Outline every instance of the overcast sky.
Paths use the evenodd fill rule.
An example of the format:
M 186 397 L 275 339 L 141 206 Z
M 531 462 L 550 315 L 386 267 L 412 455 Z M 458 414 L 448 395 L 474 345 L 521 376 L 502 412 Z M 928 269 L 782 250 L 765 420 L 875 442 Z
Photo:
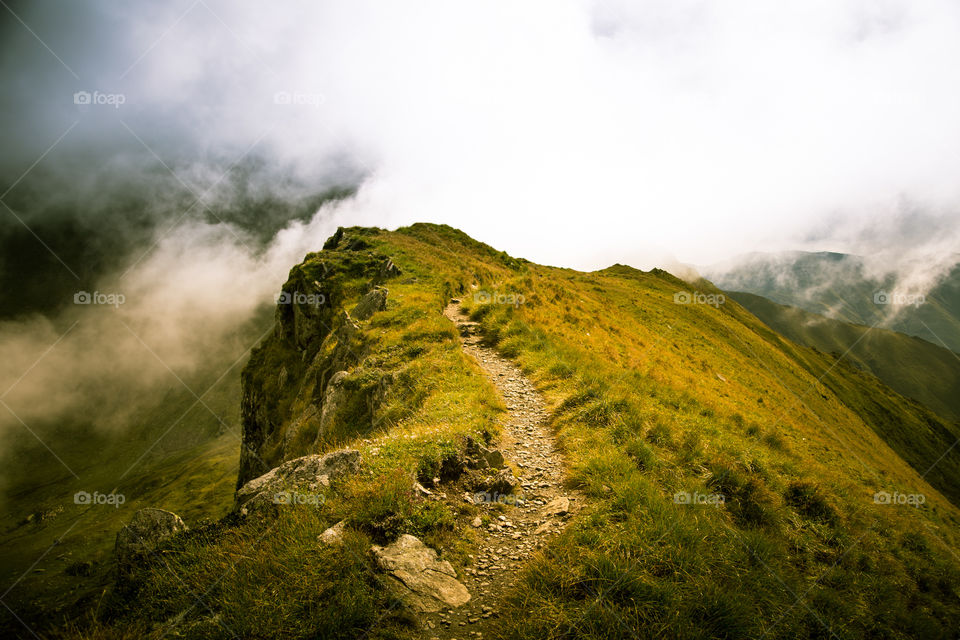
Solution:
M 701 265 L 748 251 L 803 247 L 856 251 L 863 242 L 957 245 L 960 151 L 960 5 L 950 0 L 779 2 L 752 1 L 572 2 L 248 2 L 197 0 L 158 3 L 74 2 L 5 2 L 3 36 L 4 172 L 8 185 L 59 139 L 38 166 L 89 184 L 95 174 L 142 173 L 160 157 L 176 175 L 154 174 L 203 192 L 240 156 L 265 161 L 254 188 L 306 189 L 348 178 L 360 182 L 359 194 L 337 211 L 334 222 L 394 226 L 422 220 L 448 223 L 513 254 L 565 266 L 600 267 L 616 261 L 649 267 L 669 256 Z M 110 104 L 74 105 L 77 91 L 118 94 Z M 913 216 L 905 229 L 899 214 Z

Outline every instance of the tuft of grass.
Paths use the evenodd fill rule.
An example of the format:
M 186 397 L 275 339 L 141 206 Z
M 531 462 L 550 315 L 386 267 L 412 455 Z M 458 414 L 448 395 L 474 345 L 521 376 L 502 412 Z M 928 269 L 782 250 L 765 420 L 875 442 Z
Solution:
M 833 525 L 837 523 L 838 517 L 836 511 L 830 504 L 819 488 L 814 483 L 803 481 L 793 481 L 788 486 L 784 495 L 785 502 L 796 509 L 802 515 L 811 519 Z

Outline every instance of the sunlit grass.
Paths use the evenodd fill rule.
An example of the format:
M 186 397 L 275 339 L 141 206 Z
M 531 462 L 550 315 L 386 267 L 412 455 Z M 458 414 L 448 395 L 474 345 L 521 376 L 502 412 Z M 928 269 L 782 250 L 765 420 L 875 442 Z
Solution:
M 663 272 L 645 273 L 619 266 L 591 274 L 536 266 L 507 256 L 444 226 L 418 225 L 397 232 L 364 232 L 366 248 L 391 256 L 404 273 L 389 282 L 388 308 L 362 324 L 365 357 L 350 377 L 392 380 L 379 407 L 353 407 L 338 414 L 334 430 L 316 442 L 305 437 L 301 454 L 350 445 L 362 450 L 363 473 L 335 486 L 320 507 L 286 511 L 261 523 L 229 521 L 172 540 L 159 561 L 145 567 L 137 601 L 116 597 L 91 634 L 147 623 L 161 629 L 178 613 L 191 610 L 179 628 L 192 637 L 227 637 L 216 616 L 242 637 L 393 637 L 415 633 L 372 572 L 369 546 L 403 533 L 417 534 L 460 568 L 466 562 L 477 534 L 464 523 L 469 511 L 415 497 L 414 479 L 436 473 L 445 457 L 461 451 L 465 438 L 497 439 L 504 406 L 478 367 L 463 354 L 453 326 L 440 312 L 451 296 L 461 298 L 490 344 L 519 363 L 546 396 L 568 468 L 567 486 L 578 488 L 587 504 L 567 530 L 531 558 L 501 617 L 506 638 L 578 637 L 773 638 L 818 637 L 949 637 L 958 620 L 957 510 L 885 443 L 879 426 L 848 397 L 859 383 L 827 356 L 786 344 L 737 305 L 675 304 L 676 291 L 716 292 L 707 282 L 690 286 Z M 343 518 L 349 523 L 347 545 L 340 552 L 318 546 L 315 536 Z M 924 508 L 873 504 L 877 490 L 925 493 Z M 872 400 L 909 425 L 910 406 L 886 391 Z M 348 309 L 363 292 L 361 277 L 344 284 L 341 304 Z M 524 298 L 522 305 L 482 304 L 484 292 Z M 277 353 L 264 360 L 264 376 L 291 354 Z M 321 254 L 310 256 L 303 272 L 319 269 Z M 191 592 L 203 594 L 207 608 L 196 606 Z M 361 258 L 348 255 L 343 264 L 361 264 Z

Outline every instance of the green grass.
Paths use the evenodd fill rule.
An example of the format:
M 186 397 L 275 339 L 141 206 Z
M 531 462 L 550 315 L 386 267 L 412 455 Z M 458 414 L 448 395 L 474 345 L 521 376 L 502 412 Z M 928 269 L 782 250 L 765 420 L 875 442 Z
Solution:
M 439 312 L 451 296 L 461 297 L 490 344 L 519 363 L 544 394 L 568 465 L 568 485 L 581 490 L 586 506 L 564 533 L 530 558 L 502 613 L 500 633 L 509 638 L 678 638 L 951 637 L 960 620 L 957 508 L 919 475 L 915 467 L 935 453 L 909 441 L 923 420 L 915 404 L 818 352 L 788 343 L 731 300 L 720 306 L 673 303 L 676 291 L 719 293 L 704 281 L 691 286 L 662 271 L 642 272 L 619 265 L 591 274 L 539 266 L 507 256 L 446 226 L 416 225 L 394 232 L 348 229 L 331 250 L 312 255 L 290 277 L 309 277 L 336 261 L 345 274 L 337 308 L 351 309 L 368 281 L 365 255 L 389 255 L 404 273 L 388 282 L 388 308 L 360 325 L 363 358 L 348 369 L 359 396 L 371 381 L 392 380 L 374 405 L 346 403 L 327 437 L 302 437 L 291 456 L 353 445 L 363 453 L 363 473 L 333 487 L 322 506 L 290 509 L 262 522 L 225 521 L 173 539 L 155 561 L 143 567 L 136 605 L 117 591 L 108 596 L 97 620 L 80 623 L 79 633 L 99 637 L 168 624 L 172 616 L 189 609 L 178 629 L 186 637 L 217 637 L 229 633 L 210 620 L 216 615 L 242 637 L 402 637 L 416 635 L 409 619 L 397 612 L 370 564 L 369 546 L 408 532 L 419 536 L 460 569 L 467 565 L 475 542 L 471 506 L 444 506 L 413 494 L 414 478 L 429 477 L 462 451 L 466 437 L 497 440 L 503 406 L 483 374 L 462 352 L 453 327 Z M 253 380 L 273 379 L 282 366 L 299 385 L 300 355 L 269 343 L 247 371 Z M 305 393 L 280 389 L 271 406 L 281 440 Z M 347 548 L 336 553 L 316 545 L 316 534 L 342 518 L 349 523 Z M 923 508 L 874 504 L 876 491 L 925 494 Z M 523 296 L 522 305 L 485 304 L 483 293 Z M 678 503 L 677 495 L 707 497 L 705 502 Z M 192 593 L 205 594 L 197 608 Z M 907 425 L 898 436 L 890 425 Z
M 948 424 L 957 424 L 960 419 L 960 396 L 955 392 L 960 384 L 960 356 L 949 350 L 920 338 L 909 336 L 885 329 L 851 324 L 807 312 L 801 309 L 779 305 L 754 294 L 733 292 L 728 294 L 777 332 L 799 344 L 815 348 L 822 352 L 843 356 L 844 361 L 874 374 L 892 389 L 907 397 L 915 399 L 934 411 Z
M 867 635 L 949 637 L 957 621 L 959 577 L 955 555 L 957 512 L 879 437 L 888 436 L 895 448 L 919 450 L 925 447 L 923 430 L 894 432 L 862 409 L 866 404 L 882 408 L 891 424 L 922 425 L 923 410 L 875 382 L 868 385 L 849 368 L 834 367 L 834 359 L 815 352 L 783 348 L 783 341 L 737 306 L 673 305 L 676 290 L 712 291 L 708 282 L 691 287 L 661 272 L 642 273 L 618 266 L 587 277 L 543 269 L 503 286 L 521 286 L 529 302 L 519 308 L 484 306 L 473 310 L 493 343 L 514 354 L 556 405 L 555 422 L 572 465 L 572 483 L 587 491 L 592 511 L 534 561 L 512 599 L 513 609 L 504 633 L 510 637 L 620 637 L 627 628 L 644 637 L 861 637 Z M 871 494 L 884 487 L 899 487 L 935 498 L 928 510 L 873 505 Z M 674 504 L 674 493 L 724 494 L 724 506 Z M 829 369 L 836 379 L 825 384 L 815 378 Z M 935 450 L 918 456 L 932 465 Z M 904 544 L 916 536 L 921 545 Z

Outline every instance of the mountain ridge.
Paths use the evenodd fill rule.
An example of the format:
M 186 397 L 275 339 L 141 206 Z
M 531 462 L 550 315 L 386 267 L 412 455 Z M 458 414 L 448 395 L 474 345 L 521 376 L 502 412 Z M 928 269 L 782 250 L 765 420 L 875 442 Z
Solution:
M 926 440 L 926 430 L 945 428 L 935 415 L 833 357 L 785 340 L 707 280 L 687 283 L 662 270 L 642 271 L 619 265 L 588 273 L 537 265 L 496 250 L 444 225 L 422 223 L 399 229 L 346 228 L 292 269 L 276 311 L 275 330 L 251 357 L 243 372 L 243 464 L 237 482 L 300 457 L 354 450 L 359 468 L 353 475 L 316 480 L 314 489 L 290 487 L 310 500 L 279 502 L 260 515 L 237 510 L 215 523 L 199 523 L 161 543 L 159 558 L 146 558 L 129 582 L 109 590 L 96 617 L 81 624 L 90 634 L 177 633 L 187 638 L 245 636 L 411 638 L 432 635 L 396 596 L 378 558 L 386 545 L 416 537 L 461 577 L 482 571 L 475 552 L 516 514 L 533 515 L 542 507 L 526 499 L 537 470 L 508 459 L 495 476 L 476 465 L 478 447 L 493 449 L 503 440 L 508 408 L 484 373 L 463 352 L 457 330 L 442 312 L 455 297 L 485 345 L 515 364 L 537 389 L 566 464 L 562 486 L 583 496 L 583 505 L 560 533 L 526 556 L 493 558 L 495 563 L 516 564 L 516 585 L 495 585 L 494 633 L 518 638 L 619 636 L 626 626 L 640 637 L 950 636 L 960 620 L 960 564 L 953 553 L 960 525 L 954 470 Z M 511 503 L 477 503 L 463 497 L 501 482 Z M 340 531 L 337 547 L 317 542 L 331 530 Z M 202 609 L 192 594 L 204 594 Z

